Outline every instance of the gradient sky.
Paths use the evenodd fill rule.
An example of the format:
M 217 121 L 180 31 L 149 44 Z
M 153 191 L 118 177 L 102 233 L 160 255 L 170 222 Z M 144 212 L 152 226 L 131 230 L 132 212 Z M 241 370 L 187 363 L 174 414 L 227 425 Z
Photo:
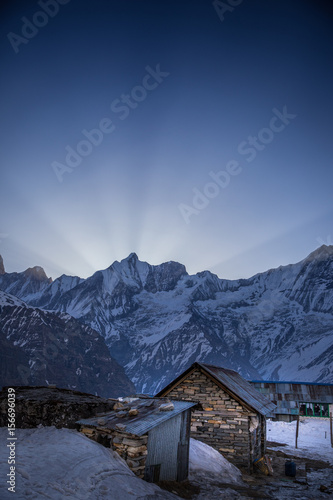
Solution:
M 48 4 L 54 15 L 40 14 L 45 1 L 9 0 L 1 10 L 1 132 L 0 249 L 7 272 L 20 271 L 35 265 L 43 266 L 48 276 L 55 278 L 63 273 L 86 277 L 133 252 L 153 265 L 172 260 L 182 262 L 191 274 L 208 269 L 222 278 L 245 278 L 274 267 L 300 261 L 321 244 L 333 244 L 332 150 L 333 90 L 333 11 L 330 0 L 230 0 L 231 9 L 218 13 L 212 1 L 69 0 Z M 102 134 L 100 144 L 91 147 L 75 168 L 68 168 L 66 146 L 76 149 L 84 137 L 82 131 L 96 129 L 102 122 L 114 131 Z M 222 187 L 214 186 L 210 172 L 228 171 L 234 165 L 233 173 Z M 69 171 L 57 176 L 53 168 L 54 162 L 62 163 Z M 158 66 L 165 75 L 158 81 L 147 75 Z M 271 121 L 284 107 L 293 118 Z M 198 192 L 211 194 L 210 198 L 193 199 Z M 188 215 L 186 224 L 183 214 L 185 204 Z M 26 20 L 41 27 L 27 27 Z M 119 103 L 129 95 L 129 104 Z

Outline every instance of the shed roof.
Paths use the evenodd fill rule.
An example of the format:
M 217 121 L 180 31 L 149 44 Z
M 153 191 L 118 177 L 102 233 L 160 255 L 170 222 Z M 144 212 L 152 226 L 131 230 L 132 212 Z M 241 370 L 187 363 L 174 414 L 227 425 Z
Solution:
M 266 415 L 272 412 L 276 407 L 276 405 L 272 403 L 256 389 L 237 372 L 233 370 L 198 362 L 195 362 L 183 373 L 156 395 L 160 396 L 166 395 L 172 388 L 182 381 L 185 376 L 195 369 L 199 369 L 210 376 L 218 385 L 222 385 L 228 393 L 239 399 L 251 408 L 262 415 Z
M 197 404 L 189 401 L 171 401 L 173 409 L 168 411 L 161 410 L 161 405 L 170 401 L 170 400 L 152 398 L 148 399 L 139 399 L 131 400 L 115 411 L 109 412 L 92 418 L 78 420 L 78 424 L 90 427 L 96 427 L 121 431 L 139 436 L 146 434 L 153 428 L 187 410 Z M 138 410 L 138 414 L 134 416 L 130 416 L 128 412 L 135 409 Z
M 288 381 L 280 380 L 276 381 L 272 380 L 250 380 L 248 381 L 252 384 L 257 383 L 277 384 L 283 384 L 302 385 L 320 386 L 324 386 L 333 387 L 333 384 L 329 383 L 312 382 L 292 381 Z

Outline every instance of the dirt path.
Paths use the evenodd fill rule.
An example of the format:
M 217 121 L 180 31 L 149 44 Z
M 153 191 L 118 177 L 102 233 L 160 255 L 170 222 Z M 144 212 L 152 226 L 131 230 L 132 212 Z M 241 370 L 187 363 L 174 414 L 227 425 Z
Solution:
M 328 494 L 333 494 L 333 473 L 332 466 L 328 463 L 324 461 L 320 461 L 305 457 L 296 457 L 278 450 L 274 450 L 274 445 L 281 447 L 280 443 L 268 442 L 267 456 L 270 458 L 273 469 L 273 476 L 266 476 L 258 471 L 250 475 L 244 473 L 242 478 L 244 482 L 248 484 L 248 490 L 236 489 L 240 494 L 246 498 L 287 499 L 308 499 L 315 500 L 323 498 L 328 498 Z M 296 477 L 290 477 L 285 475 L 285 464 L 286 460 L 292 460 L 296 465 Z
M 244 499 L 295 500 L 317 500 L 333 498 L 333 470 L 331 465 L 326 462 L 303 457 L 296 457 L 278 450 L 274 450 L 274 445 L 280 448 L 284 445 L 280 443 L 268 442 L 267 456 L 270 458 L 273 469 L 273 476 L 267 476 L 258 471 L 250 475 L 246 471 L 242 471 L 242 479 L 245 484 L 241 486 L 219 482 L 218 476 L 208 477 L 204 480 L 181 483 L 174 483 L 161 486 L 177 494 L 182 498 L 197 500 L 240 500 Z M 296 465 L 296 478 L 285 476 L 285 460 L 293 460 Z

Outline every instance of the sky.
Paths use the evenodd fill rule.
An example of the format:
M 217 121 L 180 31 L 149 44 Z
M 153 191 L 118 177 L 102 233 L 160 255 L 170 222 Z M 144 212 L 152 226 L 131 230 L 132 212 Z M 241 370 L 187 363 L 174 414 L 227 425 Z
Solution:
M 330 0 L 214 0 L 123 1 L 105 0 L 11 0 L 1 4 L 0 53 L 2 68 L 0 80 L 1 116 L 0 250 L 7 272 L 19 272 L 38 264 L 54 279 L 64 273 L 85 278 L 136 251 L 139 259 L 155 265 L 172 260 L 183 263 L 190 275 L 207 269 L 225 279 L 247 278 L 268 269 L 300 261 L 322 244 L 333 244 L 332 150 L 333 84 L 333 7 Z

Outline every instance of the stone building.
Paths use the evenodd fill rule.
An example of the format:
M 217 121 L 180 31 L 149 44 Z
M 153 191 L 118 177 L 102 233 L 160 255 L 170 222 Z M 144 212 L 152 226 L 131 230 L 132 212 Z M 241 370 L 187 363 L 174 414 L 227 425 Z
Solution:
M 147 398 L 127 398 L 122 402 L 116 402 L 113 411 L 88 419 L 82 419 L 77 422 L 80 431 L 90 438 L 117 452 L 126 462 L 129 467 L 137 476 L 150 482 L 156 482 L 160 480 L 182 481 L 188 477 L 189 446 L 191 414 L 191 409 L 195 403 L 180 401 L 172 401 L 163 399 Z
M 213 447 L 234 464 L 251 471 L 254 460 L 263 456 L 266 450 L 266 415 L 274 410 L 275 405 L 257 391 L 235 371 L 202 363 L 196 362 L 156 395 L 160 397 L 169 397 L 173 399 L 192 401 L 198 404 L 192 413 L 191 428 L 191 436 Z

